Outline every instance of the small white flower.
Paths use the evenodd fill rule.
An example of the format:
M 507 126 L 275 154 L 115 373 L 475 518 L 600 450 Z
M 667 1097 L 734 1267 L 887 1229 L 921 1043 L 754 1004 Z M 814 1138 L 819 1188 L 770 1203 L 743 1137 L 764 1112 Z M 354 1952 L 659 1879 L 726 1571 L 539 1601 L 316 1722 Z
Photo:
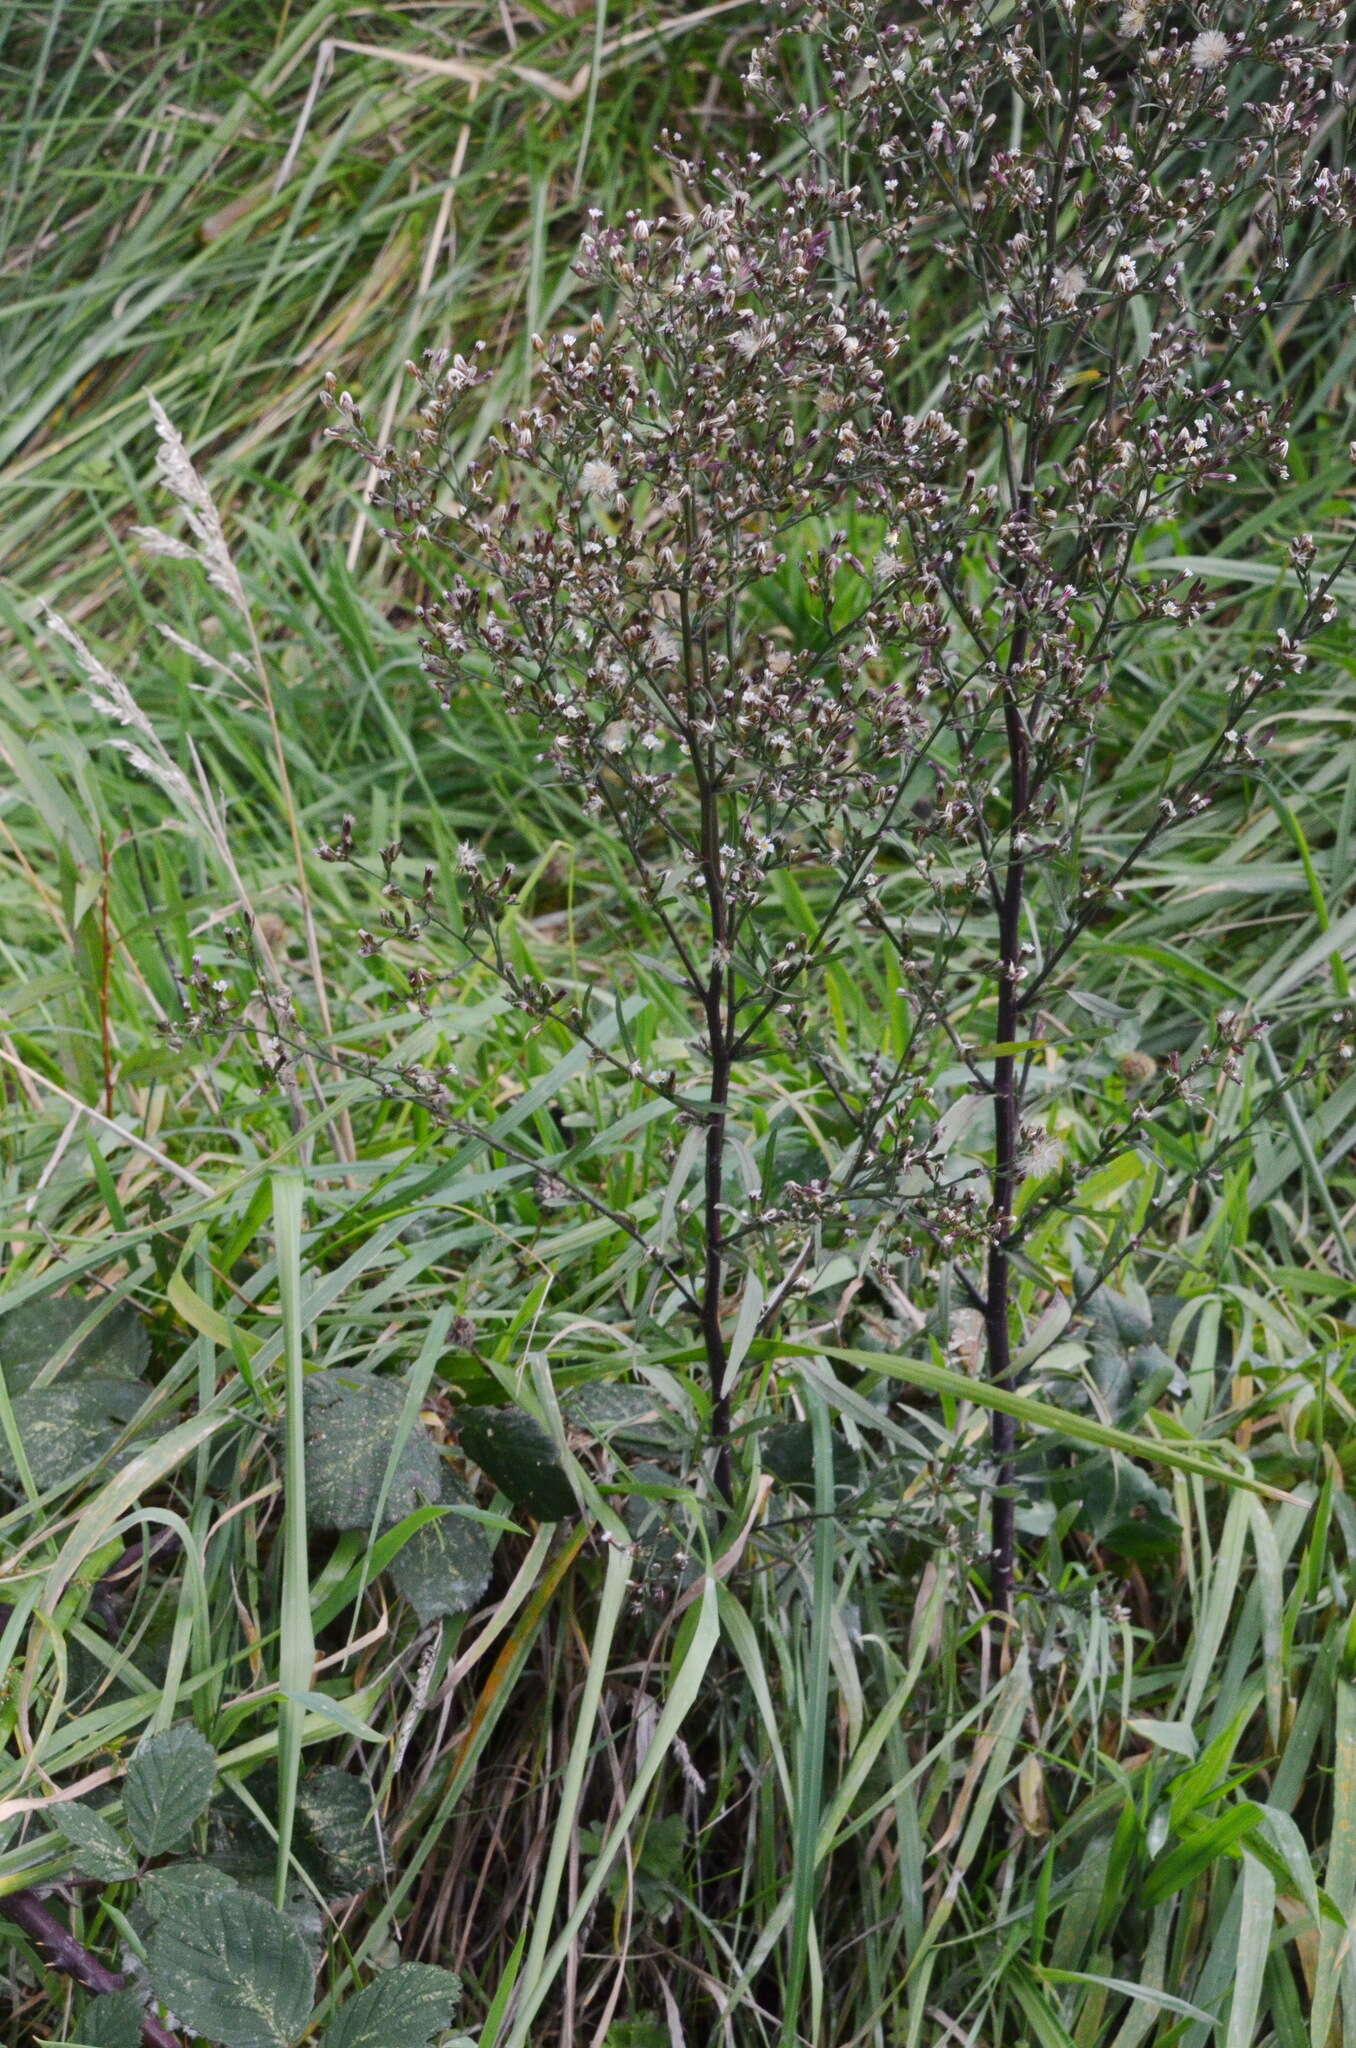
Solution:
M 467 842 L 461 842 L 458 847 L 457 856 L 458 868 L 465 873 L 474 872 L 482 863 L 482 856 L 478 848 Z
M 736 331 L 731 338 L 731 347 L 746 361 L 750 361 L 766 347 L 771 338 L 771 328 L 767 322 L 755 321 Z
M 1116 262 L 1113 275 L 1116 288 L 1122 292 L 1129 293 L 1135 291 L 1138 281 L 1135 263 L 1128 255 L 1122 255 Z
M 1190 49 L 1190 62 L 1195 71 L 1206 72 L 1215 70 L 1228 63 L 1231 53 L 1231 45 L 1228 37 L 1219 30 L 1204 30 L 1195 37 Z
M 1033 1179 L 1045 1179 L 1058 1172 L 1063 1162 L 1064 1148 L 1057 1138 L 1050 1134 L 1042 1132 L 1036 1137 L 1022 1157 L 1021 1164 L 1024 1174 Z
M 896 580 L 903 573 L 903 564 L 897 555 L 887 548 L 883 548 L 877 554 L 873 563 L 873 580 L 879 585 L 887 584 Z
M 1125 6 L 1119 19 L 1118 32 L 1122 37 L 1131 38 L 1145 34 L 1148 28 L 1148 8 L 1141 4 L 1135 4 Z
M 601 497 L 614 497 L 618 491 L 620 479 L 616 466 L 604 457 L 593 457 L 584 464 L 580 474 L 580 485 L 584 492 Z
M 1087 288 L 1087 275 L 1080 265 L 1069 265 L 1054 276 L 1052 288 L 1056 303 L 1064 307 L 1072 307 Z
M 675 665 L 681 660 L 682 646 L 679 637 L 667 627 L 656 627 L 650 634 L 648 643 L 650 655 L 656 663 L 670 666 Z

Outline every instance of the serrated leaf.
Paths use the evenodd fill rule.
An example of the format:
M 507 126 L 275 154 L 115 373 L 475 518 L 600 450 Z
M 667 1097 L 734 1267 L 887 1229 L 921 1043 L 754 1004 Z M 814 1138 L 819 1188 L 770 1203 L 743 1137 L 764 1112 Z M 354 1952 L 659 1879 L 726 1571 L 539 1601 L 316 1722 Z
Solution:
M 182 1910 L 166 1913 L 153 1928 L 147 1943 L 148 1969 L 157 1997 L 172 2009 L 180 2025 L 226 2048 L 290 2048 L 306 2024 L 312 2005 L 313 1971 L 304 1941 L 292 1922 L 268 1902 L 248 1891 L 238 1890 L 184 1903 Z
M 804 1497 L 813 1497 L 815 1486 L 812 1425 L 807 1421 L 790 1420 L 770 1427 L 761 1433 L 759 1443 L 761 1460 L 765 1469 L 791 1490 Z M 860 1477 L 860 1461 L 849 1445 L 834 1431 L 833 1438 L 833 1468 L 835 1488 L 850 1489 L 857 1485 Z
M 141 2048 L 143 2005 L 141 1995 L 131 1986 L 91 1998 L 86 2004 L 77 2036 L 88 2048 Z
M 79 1342 L 70 1364 L 84 1373 L 115 1376 L 130 1380 L 140 1375 L 149 1360 L 150 1343 L 146 1325 L 131 1301 L 121 1301 Z M 90 1304 L 83 1303 L 81 1307 L 87 1314 Z
M 72 1846 L 74 1867 L 83 1875 L 106 1882 L 113 1882 L 136 1876 L 137 1861 L 126 1841 L 99 1811 L 82 1802 L 59 1802 L 52 1807 L 49 1814 L 53 1824 Z
M 307 1511 L 311 1526 L 326 1529 L 368 1529 L 371 1524 L 404 1409 L 405 1393 L 399 1383 L 350 1372 L 336 1371 L 314 1374 L 305 1383 Z M 417 1423 L 403 1446 L 386 1498 L 384 1516 L 397 1521 L 423 1503 L 438 1500 L 442 1469 L 437 1447 Z
M 345 2004 L 323 2038 L 322 2048 L 394 2048 L 424 2048 L 436 2033 L 449 2024 L 461 1994 L 461 1982 L 454 1973 L 438 1967 L 419 1964 L 401 1964 L 390 1969 Z
M 587 1383 L 571 1391 L 561 1403 L 568 1420 L 602 1440 L 648 1450 L 671 1449 L 679 1433 L 673 1417 L 660 1404 L 656 1396 L 646 1389 L 617 1382 L 602 1381 Z
M 43 1490 L 65 1484 L 103 1461 L 145 1399 L 148 1389 L 139 1383 L 91 1375 L 21 1394 L 12 1401 L 15 1420 L 35 1483 Z M 135 1453 L 129 1444 L 124 1455 L 129 1458 Z
M 212 1748 L 193 1727 L 184 1724 L 144 1738 L 129 1764 L 124 1789 L 124 1817 L 137 1848 L 148 1858 L 179 1846 L 210 1802 L 217 1764 Z
M 145 1876 L 141 1884 L 140 1901 L 153 1921 L 157 1921 L 167 1915 L 191 1913 L 201 1900 L 238 1889 L 236 1878 L 214 1864 L 202 1861 L 187 1861 L 166 1866 Z
M 550 1436 L 536 1420 L 519 1408 L 467 1408 L 458 1413 L 457 1428 L 463 1449 L 515 1506 L 547 1523 L 560 1520 L 578 1513 L 574 1492 L 560 1464 Z
M 88 1304 L 71 1297 L 48 1297 L 26 1303 L 0 1316 L 0 1366 L 4 1369 L 7 1385 L 12 1395 L 25 1389 L 39 1370 L 60 1352 L 89 1313 Z
M 306 1861 L 320 1865 L 313 1873 L 328 1897 L 343 1897 L 362 1890 L 378 1879 L 383 1867 L 381 1832 L 370 1788 L 362 1777 L 336 1766 L 321 1766 L 306 1773 L 297 1793 L 297 1810 L 305 1840 L 303 1848 L 314 1852 Z
M 389 1567 L 392 1583 L 413 1608 L 422 1626 L 437 1617 L 462 1614 L 474 1607 L 488 1587 L 492 1570 L 492 1552 L 479 1526 L 465 1515 L 450 1512 L 418 1528 L 397 1553 Z M 445 1474 L 440 1499 L 445 1506 L 470 1504 L 470 1495 L 451 1474 Z
M 63 1352 L 95 1304 L 73 1296 L 49 1296 L 0 1315 L 0 1360 L 11 1395 L 26 1390 L 36 1374 Z M 144 1324 L 131 1302 L 121 1302 L 108 1313 L 77 1345 L 63 1368 L 63 1374 L 105 1373 L 131 1379 L 139 1375 L 149 1356 L 149 1341 Z

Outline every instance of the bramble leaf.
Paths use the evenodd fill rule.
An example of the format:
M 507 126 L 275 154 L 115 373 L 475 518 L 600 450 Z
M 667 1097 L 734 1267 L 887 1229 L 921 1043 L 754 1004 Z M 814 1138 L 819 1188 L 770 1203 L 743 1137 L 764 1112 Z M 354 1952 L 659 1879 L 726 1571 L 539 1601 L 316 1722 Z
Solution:
M 183 1724 L 147 1737 L 141 1742 L 128 1768 L 124 1790 L 124 1814 L 134 1842 L 144 1857 L 156 1856 L 181 1844 L 210 1802 L 216 1768 L 215 1752 L 195 1728 Z
M 337 1898 L 357 1892 L 376 1881 L 383 1868 L 382 1839 L 371 1790 L 363 1778 L 337 1766 L 321 1766 L 307 1772 L 297 1792 L 298 1816 L 320 1868 L 314 1873 L 327 1896 Z
M 73 1845 L 73 1864 L 80 1874 L 106 1882 L 114 1882 L 136 1876 L 137 1860 L 121 1835 L 100 1812 L 83 1802 L 54 1803 L 49 1815 L 55 1827 Z
M 390 1969 L 345 2004 L 323 2038 L 322 2048 L 389 2048 L 398 2041 L 400 2048 L 425 2048 L 430 2039 L 450 2022 L 461 1993 L 461 1982 L 454 1973 L 434 1966 L 403 1963 Z
M 185 1899 L 158 1920 L 147 1941 L 148 1968 L 157 1996 L 172 2009 L 182 2026 L 225 2048 L 291 2048 L 310 2017 L 314 1973 L 303 1938 L 289 1919 L 265 1900 L 246 1890 L 236 1890 L 194 1900 Z
M 348 1371 L 315 1373 L 306 1381 L 304 1390 L 308 1519 L 313 1527 L 327 1529 L 367 1529 L 372 1522 L 403 1412 L 405 1395 L 400 1383 Z M 442 1469 L 437 1447 L 417 1422 L 402 1448 L 385 1501 L 384 1518 L 397 1521 L 424 1502 L 438 1500 Z
M 554 1522 L 576 1514 L 578 1510 L 573 1488 L 558 1460 L 554 1444 L 543 1426 L 519 1408 L 467 1408 L 458 1413 L 457 1428 L 463 1449 L 514 1504 L 544 1522 Z
M 143 2003 L 141 1995 L 135 1987 L 130 1986 L 91 1998 L 79 2023 L 77 2038 L 89 2048 L 141 2048 Z
M 489 1583 L 492 1569 L 492 1551 L 477 1523 L 462 1514 L 448 1513 L 418 1528 L 392 1560 L 389 1569 L 392 1582 L 413 1607 L 421 1625 L 439 1617 L 465 1613 L 477 1604 Z M 444 1474 L 440 1500 L 450 1507 L 469 1503 L 471 1497 L 451 1474 Z

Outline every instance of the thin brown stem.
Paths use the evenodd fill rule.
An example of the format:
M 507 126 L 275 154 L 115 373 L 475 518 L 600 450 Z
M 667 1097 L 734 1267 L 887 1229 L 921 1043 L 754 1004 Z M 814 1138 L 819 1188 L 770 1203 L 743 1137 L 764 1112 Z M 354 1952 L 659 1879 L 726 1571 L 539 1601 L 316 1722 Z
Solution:
M 23 1890 L 0 1897 L 0 1912 L 27 1935 L 43 1953 L 52 1966 L 97 1995 L 126 1989 L 128 1979 L 103 1963 L 69 1932 L 32 1890 Z M 141 2015 L 142 2038 L 149 2048 L 181 2048 L 180 2038 L 148 2011 Z

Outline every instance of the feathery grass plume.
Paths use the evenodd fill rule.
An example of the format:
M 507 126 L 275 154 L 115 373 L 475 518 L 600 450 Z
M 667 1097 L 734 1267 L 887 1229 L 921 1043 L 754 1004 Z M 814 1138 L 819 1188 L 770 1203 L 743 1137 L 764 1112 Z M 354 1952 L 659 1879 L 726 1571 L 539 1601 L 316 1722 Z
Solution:
M 146 395 L 159 438 L 156 467 L 160 482 L 181 507 L 197 544 L 196 549 L 154 527 L 133 527 L 133 533 L 149 554 L 199 562 L 213 585 L 224 593 L 241 614 L 248 617 L 248 608 L 243 587 L 225 538 L 213 497 L 192 462 L 182 438 L 153 392 Z
M 45 628 L 70 649 L 88 684 L 87 695 L 95 710 L 125 731 L 110 734 L 109 743 L 125 755 L 139 771 L 168 791 L 195 826 L 205 828 L 211 837 L 216 837 L 204 811 L 200 796 L 166 750 L 151 720 L 137 703 L 129 687 L 94 652 L 83 639 L 50 605 L 42 604 L 39 613 Z

